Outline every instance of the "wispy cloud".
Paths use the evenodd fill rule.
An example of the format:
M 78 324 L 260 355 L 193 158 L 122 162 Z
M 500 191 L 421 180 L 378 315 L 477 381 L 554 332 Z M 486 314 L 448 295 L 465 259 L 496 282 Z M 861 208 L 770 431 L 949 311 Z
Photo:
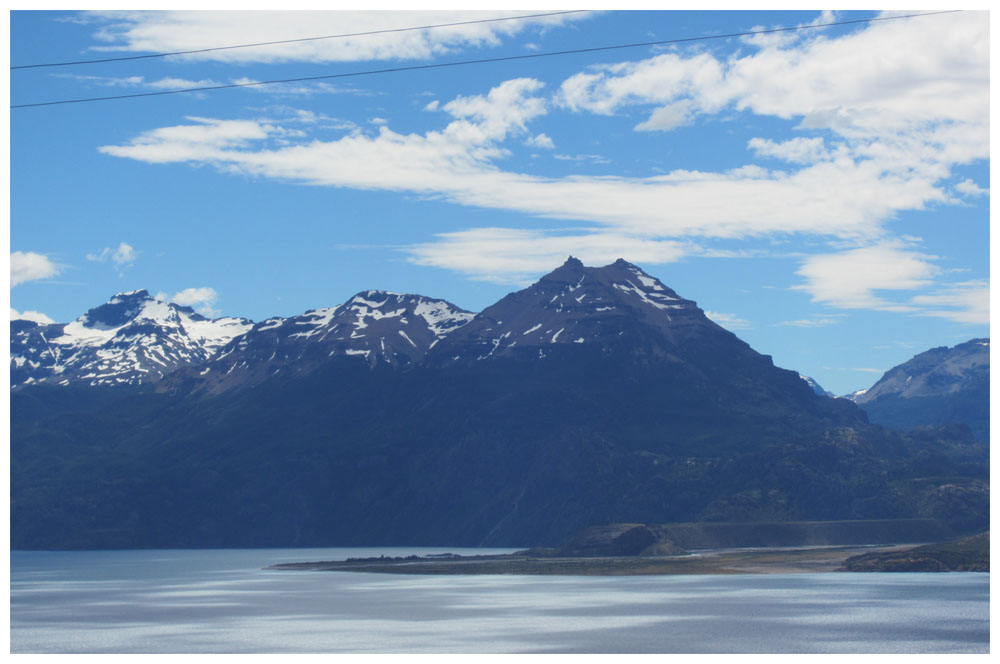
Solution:
M 728 329 L 744 329 L 752 326 L 749 321 L 733 314 L 705 310 L 705 315 L 719 325 Z
M 886 224 L 904 211 L 957 203 L 952 191 L 977 194 L 969 183 L 951 183 L 954 167 L 989 157 L 989 23 L 980 12 L 964 13 L 878 23 L 843 36 L 816 35 L 781 42 L 757 41 L 727 59 L 704 51 L 663 53 L 647 59 L 592 68 L 565 79 L 553 94 L 541 80 L 510 79 L 485 93 L 428 103 L 448 124 L 424 133 L 397 134 L 388 124 L 332 140 L 298 137 L 276 121 L 191 118 L 195 124 L 148 130 L 127 143 L 100 147 L 105 154 L 154 163 L 210 164 L 221 171 L 316 185 L 412 193 L 457 204 L 527 214 L 543 220 L 571 220 L 583 227 L 579 235 L 562 235 L 551 230 L 475 229 L 441 236 L 413 248 L 413 260 L 485 279 L 520 280 L 534 261 L 508 256 L 512 240 L 532 234 L 546 246 L 570 247 L 611 236 L 676 257 L 688 251 L 694 238 L 785 237 L 796 234 L 846 242 L 850 248 L 803 259 L 800 287 L 818 303 L 837 308 L 873 308 L 913 313 L 930 309 L 905 297 L 891 299 L 887 293 L 932 289 L 941 272 L 934 259 L 887 235 Z M 688 123 L 742 113 L 797 122 L 802 135 L 788 141 L 760 136 L 747 143 L 747 159 L 780 159 L 791 167 L 780 172 L 755 163 L 723 171 L 676 170 L 644 178 L 618 175 L 552 177 L 503 169 L 503 161 L 518 145 L 545 142 L 530 124 L 554 112 L 613 114 L 644 109 L 650 114 L 636 129 L 666 131 Z M 591 160 L 598 155 L 553 154 L 558 160 Z M 912 58 L 887 57 L 900 52 L 913 53 Z
M 812 328 L 829 326 L 841 322 L 838 317 L 828 316 L 819 316 L 814 318 L 783 321 L 773 324 L 776 326 L 785 326 L 805 328 Z
M 138 256 L 138 252 L 130 245 L 122 241 L 117 248 L 106 247 L 97 253 L 87 253 L 86 260 L 94 262 L 105 262 L 110 260 L 112 262 L 119 274 L 123 274 L 125 270 L 133 265 Z
M 435 241 L 406 248 L 412 263 L 458 271 L 474 279 L 506 284 L 520 285 L 528 283 L 572 255 L 591 265 L 604 265 L 626 256 L 638 263 L 668 263 L 681 259 L 688 251 L 680 241 L 648 240 L 620 234 L 603 233 L 570 234 L 503 228 L 478 228 L 465 231 L 440 234 Z
M 915 305 L 928 308 L 919 315 L 945 318 L 956 322 L 987 325 L 990 321 L 989 312 L 989 283 L 983 279 L 957 283 L 944 284 L 930 293 L 913 297 L 910 301 Z
M 542 12 L 508 11 L 422 11 L 390 12 L 341 10 L 337 11 L 137 11 L 91 12 L 87 18 L 99 26 L 96 36 L 104 45 L 93 48 L 98 51 L 178 52 L 227 45 L 248 44 L 333 35 L 340 35 L 522 15 Z M 327 62 L 427 59 L 466 49 L 500 45 L 505 37 L 587 19 L 587 12 L 537 18 L 453 26 L 440 29 L 397 32 L 196 53 L 174 57 L 183 61 L 215 61 L 236 63 Z
M 792 288 L 810 293 L 813 301 L 844 309 L 868 309 L 902 312 L 915 315 L 945 318 L 960 323 L 989 324 L 989 283 L 985 279 L 936 285 L 934 279 L 945 272 L 934 263 L 936 257 L 918 252 L 902 241 L 885 241 L 878 244 L 837 253 L 809 256 L 798 271 L 807 281 Z M 930 287 L 930 292 L 889 299 L 886 291 L 906 292 Z M 815 321 L 787 321 L 782 325 L 818 326 L 829 317 L 823 317 Z
M 847 309 L 878 309 L 890 311 L 916 311 L 914 306 L 884 299 L 877 291 L 910 291 L 930 285 L 938 269 L 931 261 L 934 257 L 911 250 L 899 241 L 885 241 L 874 245 L 837 253 L 815 255 L 807 258 L 797 273 L 805 278 L 805 283 L 792 287 L 810 293 L 813 301 Z

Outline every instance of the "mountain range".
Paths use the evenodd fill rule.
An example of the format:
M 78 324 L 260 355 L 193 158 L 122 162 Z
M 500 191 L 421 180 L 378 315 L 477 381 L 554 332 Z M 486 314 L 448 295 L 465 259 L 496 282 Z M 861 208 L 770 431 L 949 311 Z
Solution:
M 597 269 L 572 258 L 545 277 L 476 314 L 425 296 L 364 291 L 338 306 L 255 323 L 233 318 L 211 321 L 183 307 L 158 301 L 143 290 L 122 294 L 65 326 L 12 321 L 11 540 L 14 548 L 85 548 L 439 544 L 534 546 L 561 544 L 569 534 L 597 523 L 915 518 L 938 518 L 960 533 L 988 520 L 988 449 L 960 425 L 900 434 L 871 424 L 858 404 L 821 395 L 796 372 L 785 370 L 706 317 L 700 307 L 624 260 Z

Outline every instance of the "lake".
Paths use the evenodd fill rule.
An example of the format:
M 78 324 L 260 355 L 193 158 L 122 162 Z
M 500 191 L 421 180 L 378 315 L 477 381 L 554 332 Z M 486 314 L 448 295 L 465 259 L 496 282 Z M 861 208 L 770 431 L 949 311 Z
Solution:
M 617 577 L 409 576 L 338 572 L 274 571 L 261 569 L 274 563 L 451 552 L 460 554 L 507 553 L 509 549 L 411 548 L 171 550 L 69 552 L 11 552 L 11 651 L 15 653 L 336 653 L 462 652 L 603 653 L 978 653 L 989 652 L 989 574 L 961 573 L 721 575 Z

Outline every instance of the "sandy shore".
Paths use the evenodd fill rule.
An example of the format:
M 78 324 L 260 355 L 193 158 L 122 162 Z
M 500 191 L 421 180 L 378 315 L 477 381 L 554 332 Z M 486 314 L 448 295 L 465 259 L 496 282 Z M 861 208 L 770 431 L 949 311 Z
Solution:
M 832 572 L 840 570 L 848 557 L 865 553 L 890 551 L 914 546 L 910 545 L 868 546 L 860 545 L 717 550 L 696 552 L 684 556 L 579 558 L 535 557 L 516 555 L 474 556 L 447 558 L 374 559 L 276 564 L 266 569 L 279 570 L 336 571 L 403 574 L 474 574 L 571 575 L 603 575 L 752 574 L 783 574 Z

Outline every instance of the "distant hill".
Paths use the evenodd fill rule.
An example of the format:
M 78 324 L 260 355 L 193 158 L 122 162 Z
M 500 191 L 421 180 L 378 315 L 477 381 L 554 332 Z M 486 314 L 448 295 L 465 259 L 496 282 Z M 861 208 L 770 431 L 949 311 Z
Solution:
M 966 424 L 979 441 L 989 442 L 989 339 L 973 339 L 952 348 L 941 347 L 928 350 L 889 370 L 870 388 L 848 397 L 863 408 L 872 422 L 897 430 L 907 430 L 920 426 L 936 427 L 954 423 Z

